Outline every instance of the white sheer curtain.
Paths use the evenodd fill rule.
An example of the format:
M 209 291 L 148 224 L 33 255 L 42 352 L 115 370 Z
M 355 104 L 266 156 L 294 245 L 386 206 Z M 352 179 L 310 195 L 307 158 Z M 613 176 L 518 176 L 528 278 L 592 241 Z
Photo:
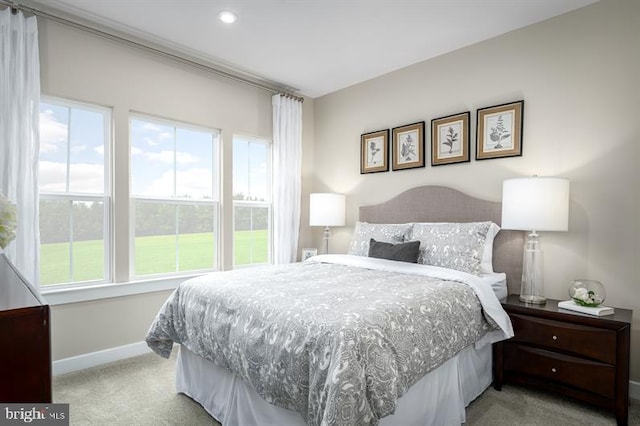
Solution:
M 297 258 L 298 241 L 300 222 L 302 145 L 302 102 L 298 100 L 277 94 L 272 97 L 273 115 L 273 172 L 273 196 L 274 224 L 273 263 L 280 264 L 295 262 Z
M 5 248 L 5 254 L 18 268 L 27 279 L 34 284 L 38 284 L 39 254 L 38 188 L 37 178 L 38 172 L 39 138 L 40 75 L 37 22 L 36 17 L 25 17 L 21 12 L 13 13 L 10 8 L 0 11 L 0 192 L 17 205 L 18 223 L 16 239 Z

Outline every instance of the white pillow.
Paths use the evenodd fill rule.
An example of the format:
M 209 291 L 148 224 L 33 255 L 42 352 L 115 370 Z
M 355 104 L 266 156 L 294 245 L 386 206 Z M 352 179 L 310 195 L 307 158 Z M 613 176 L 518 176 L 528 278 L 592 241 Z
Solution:
M 496 224 L 491 221 L 491 225 L 487 234 L 484 245 L 480 267 L 480 273 L 494 273 L 492 264 L 493 246 L 494 240 L 501 228 Z
M 370 239 L 374 239 L 379 242 L 385 242 L 395 244 L 405 242 L 412 228 L 412 223 L 400 224 L 377 224 L 357 221 L 355 227 L 354 232 L 349 247 L 348 254 L 362 256 L 368 256 Z
M 492 272 L 492 255 L 493 239 L 499 228 L 493 222 L 485 222 L 453 223 L 444 222 L 440 223 L 414 223 L 409 238 L 411 240 L 419 240 L 421 244 L 418 263 L 449 268 L 477 275 L 483 272 Z

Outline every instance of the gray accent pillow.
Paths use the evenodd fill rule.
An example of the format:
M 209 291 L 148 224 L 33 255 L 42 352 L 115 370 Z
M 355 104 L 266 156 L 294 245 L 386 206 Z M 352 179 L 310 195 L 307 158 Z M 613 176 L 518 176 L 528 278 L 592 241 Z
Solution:
M 348 254 L 353 255 L 364 256 L 368 255 L 370 238 L 372 238 L 378 241 L 386 242 L 395 244 L 404 242 L 410 240 L 407 238 L 410 233 L 412 228 L 412 223 L 398 224 L 378 224 L 357 221 L 356 223 L 352 239 L 349 247 Z
M 413 241 L 397 244 L 383 242 L 379 242 L 372 238 L 369 243 L 369 249 L 368 256 L 370 257 L 407 262 L 412 263 L 417 263 L 419 253 L 420 243 L 419 241 Z

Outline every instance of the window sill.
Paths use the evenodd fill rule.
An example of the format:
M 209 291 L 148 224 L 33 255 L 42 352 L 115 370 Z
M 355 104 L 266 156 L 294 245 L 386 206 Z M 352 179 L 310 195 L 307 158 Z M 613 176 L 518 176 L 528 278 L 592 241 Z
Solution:
M 41 288 L 42 295 L 47 303 L 52 306 L 119 297 L 162 291 L 173 290 L 182 282 L 189 278 L 198 275 L 188 275 L 190 276 L 170 277 L 118 283 L 100 284 L 73 288 L 55 289 L 47 289 Z

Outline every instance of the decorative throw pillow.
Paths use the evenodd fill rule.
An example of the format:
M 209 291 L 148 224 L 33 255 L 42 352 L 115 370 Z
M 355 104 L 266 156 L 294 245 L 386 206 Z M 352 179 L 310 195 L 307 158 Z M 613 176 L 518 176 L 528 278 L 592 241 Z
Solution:
M 349 246 L 348 254 L 362 256 L 367 256 L 369 251 L 369 243 L 371 238 L 381 242 L 386 242 L 395 244 L 404 242 L 408 240 L 408 236 L 412 227 L 412 223 L 400 224 L 378 224 L 363 222 L 356 222 L 354 233 Z
M 368 256 L 370 257 L 407 262 L 412 263 L 417 263 L 419 253 L 420 243 L 419 241 L 412 241 L 404 243 L 395 244 L 383 242 L 379 242 L 372 238 L 370 239 Z
M 477 275 L 481 272 L 481 265 L 487 237 L 491 228 L 492 222 L 473 222 L 469 223 L 414 223 L 410 239 L 420 241 L 420 251 L 418 263 L 449 268 Z
M 480 273 L 494 273 L 492 262 L 493 252 L 493 246 L 494 240 L 501 228 L 495 223 L 491 223 L 484 243 L 482 257 L 480 267 Z

